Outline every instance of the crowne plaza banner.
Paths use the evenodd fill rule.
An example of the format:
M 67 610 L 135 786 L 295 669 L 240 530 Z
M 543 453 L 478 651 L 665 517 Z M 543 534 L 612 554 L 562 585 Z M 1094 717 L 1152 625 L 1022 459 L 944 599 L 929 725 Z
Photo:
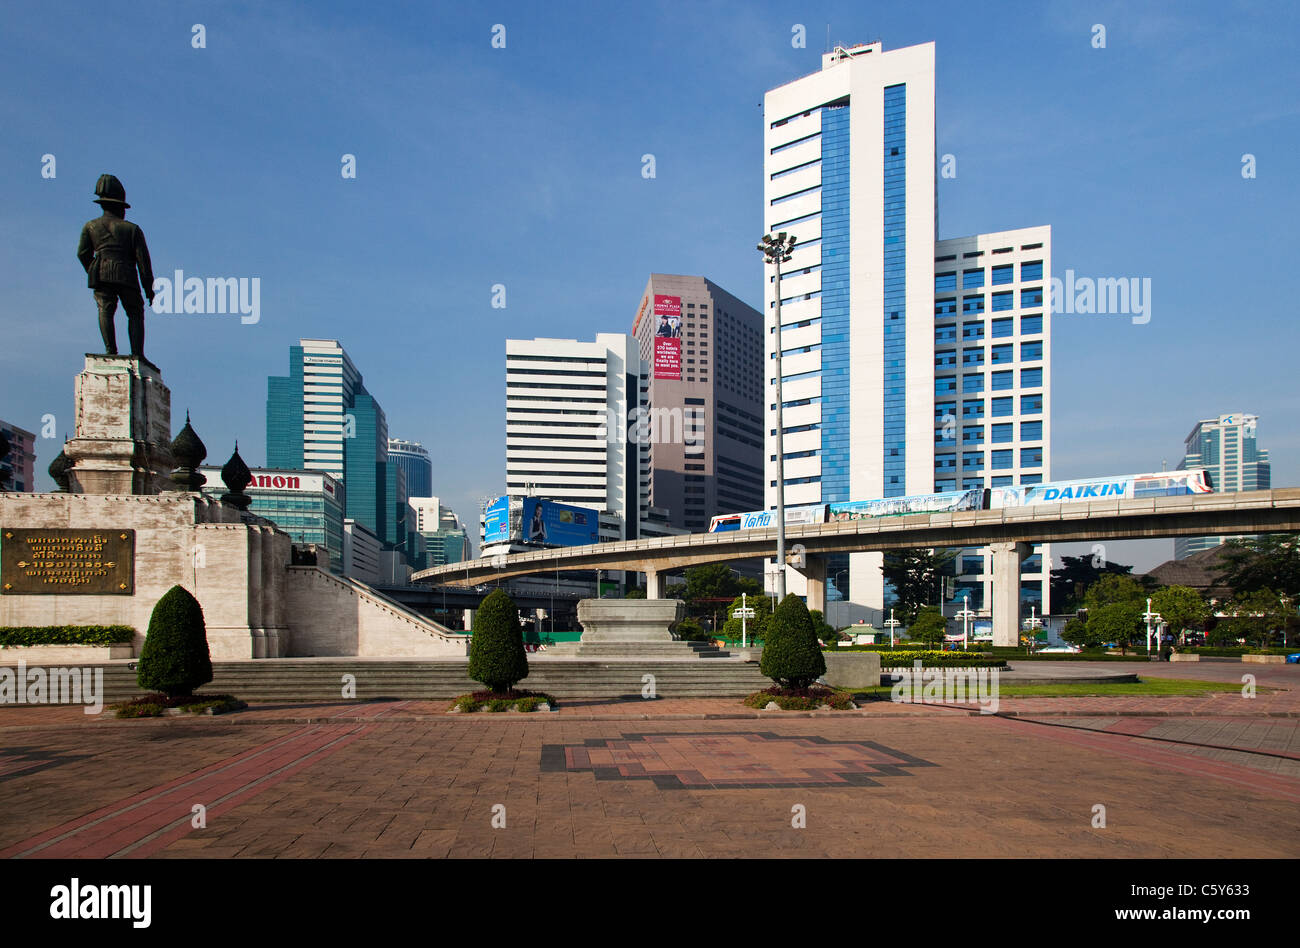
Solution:
M 681 297 L 655 295 L 653 313 L 655 324 L 654 351 L 654 379 L 681 381 Z

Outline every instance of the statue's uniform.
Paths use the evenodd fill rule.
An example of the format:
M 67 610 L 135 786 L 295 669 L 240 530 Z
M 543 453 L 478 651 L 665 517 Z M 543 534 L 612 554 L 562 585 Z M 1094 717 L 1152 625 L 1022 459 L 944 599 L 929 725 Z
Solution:
M 119 299 L 128 316 L 128 333 L 132 354 L 143 357 L 144 327 L 144 302 L 140 287 L 152 298 L 154 280 L 149 253 L 142 230 L 133 222 L 107 213 L 86 223 L 81 232 L 77 255 L 87 273 L 89 287 L 93 289 L 98 310 L 101 332 L 108 354 L 116 354 L 114 317 Z

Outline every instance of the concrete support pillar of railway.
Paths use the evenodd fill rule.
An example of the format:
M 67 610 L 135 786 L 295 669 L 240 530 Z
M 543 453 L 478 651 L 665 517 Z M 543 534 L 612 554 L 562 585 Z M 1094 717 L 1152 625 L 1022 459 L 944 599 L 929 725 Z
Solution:
M 826 606 L 826 584 L 827 566 L 825 557 L 804 554 L 803 559 L 803 565 L 797 567 L 806 579 L 806 601 L 808 610 L 820 610 L 825 616 Z
M 658 570 L 647 569 L 643 571 L 646 578 L 646 599 L 662 599 L 662 582 Z
M 1021 567 L 1031 548 L 1031 544 L 1023 542 L 1005 541 L 989 544 L 992 555 L 992 611 L 993 645 L 998 646 L 1015 646 L 1019 644 Z

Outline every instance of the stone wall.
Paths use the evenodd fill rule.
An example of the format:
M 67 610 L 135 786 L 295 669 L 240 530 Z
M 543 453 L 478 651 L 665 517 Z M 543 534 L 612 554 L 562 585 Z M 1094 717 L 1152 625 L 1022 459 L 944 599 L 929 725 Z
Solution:
M 0 546 L 3 542 L 3 527 L 135 530 L 134 590 L 132 595 L 0 595 L 0 626 L 127 625 L 137 629 L 132 652 L 138 657 L 155 603 L 174 584 L 191 591 L 203 606 L 213 660 L 287 655 L 290 644 L 282 593 L 284 567 L 290 560 L 290 539 L 266 520 L 242 516 L 232 508 L 194 493 L 177 492 L 152 495 L 109 495 L 54 493 L 0 493 Z
M 463 658 L 467 653 L 468 636 L 447 629 L 378 594 L 362 583 L 339 577 L 315 567 L 299 567 L 286 569 L 284 601 L 293 629 L 291 654 L 295 656 L 428 657 Z

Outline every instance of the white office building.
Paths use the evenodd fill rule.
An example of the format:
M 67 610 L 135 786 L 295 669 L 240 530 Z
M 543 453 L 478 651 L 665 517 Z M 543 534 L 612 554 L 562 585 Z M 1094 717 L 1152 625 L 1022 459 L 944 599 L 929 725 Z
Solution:
M 601 510 L 600 540 L 637 539 L 641 520 L 648 511 L 648 457 L 644 458 L 635 433 L 627 434 L 647 400 L 648 366 L 640 357 L 638 344 L 631 335 L 598 333 L 593 343 L 559 339 L 506 340 L 506 493 L 512 496 L 532 496 Z
M 876 43 L 826 53 L 820 71 L 768 91 L 764 104 L 764 228 L 798 238 L 791 261 L 783 265 L 781 346 L 782 350 L 785 504 L 792 505 L 926 494 L 951 487 L 1034 482 L 1047 476 L 1048 311 L 1044 303 L 1050 272 L 1050 229 L 1045 227 L 940 241 L 937 232 L 935 119 L 935 46 L 931 43 L 886 52 Z M 876 621 L 886 598 L 879 554 L 856 553 L 828 566 L 828 580 Z M 770 316 L 766 334 L 766 501 L 776 506 L 774 360 L 777 337 Z M 986 573 L 966 573 L 958 579 L 972 591 L 972 608 L 988 606 Z M 1010 399 L 1014 410 L 997 418 L 1009 439 L 992 442 L 992 398 Z M 764 304 L 769 315 L 776 305 L 772 269 L 768 266 Z M 787 588 L 802 593 L 802 577 L 789 571 Z M 1035 591 L 1046 599 L 1045 574 L 1033 575 Z M 972 570 L 981 554 L 972 550 L 960 558 Z M 1035 401 L 1040 400 L 1040 415 L 1023 414 Z
M 1179 470 L 1202 468 L 1207 469 L 1214 491 L 1219 492 L 1265 490 L 1271 487 L 1271 468 L 1268 451 L 1257 446 L 1258 415 L 1236 412 L 1198 421 L 1186 439 L 1184 456 L 1178 466 Z M 1175 559 L 1181 559 L 1224 543 L 1232 537 L 1175 537 Z

